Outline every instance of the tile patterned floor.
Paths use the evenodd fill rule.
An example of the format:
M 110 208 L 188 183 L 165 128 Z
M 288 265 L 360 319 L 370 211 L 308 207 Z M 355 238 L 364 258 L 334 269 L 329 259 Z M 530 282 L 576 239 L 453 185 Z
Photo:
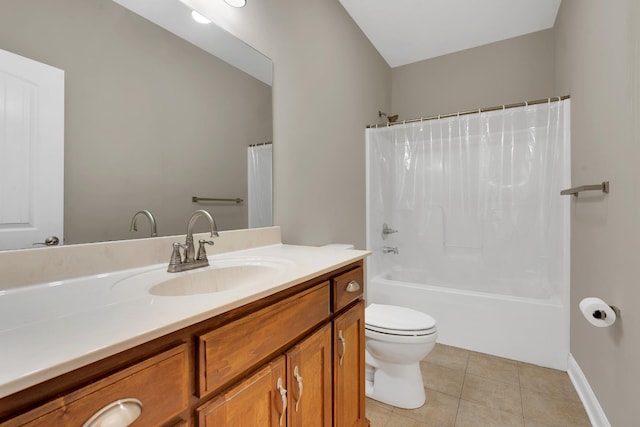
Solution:
M 407 410 L 392 407 L 367 398 L 367 416 L 371 422 L 371 427 L 548 427 L 560 426 L 565 427 L 592 426 L 566 372 L 559 371 L 438 344 L 420 364 L 426 389 L 427 403 L 419 409 Z

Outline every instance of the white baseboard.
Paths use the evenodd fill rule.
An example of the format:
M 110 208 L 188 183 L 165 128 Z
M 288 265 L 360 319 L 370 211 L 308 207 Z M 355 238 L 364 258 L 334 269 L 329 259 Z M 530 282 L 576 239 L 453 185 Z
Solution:
M 574 387 L 584 406 L 588 416 L 591 422 L 594 427 L 611 427 L 611 426 L 605 414 L 579 365 L 572 355 L 569 353 L 568 360 L 568 367 L 567 372 L 574 386 Z

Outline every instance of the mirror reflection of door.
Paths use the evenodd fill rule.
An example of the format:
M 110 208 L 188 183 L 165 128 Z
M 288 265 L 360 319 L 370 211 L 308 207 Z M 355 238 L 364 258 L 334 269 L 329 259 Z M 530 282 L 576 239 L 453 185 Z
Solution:
M 36 245 L 55 241 L 54 236 L 61 240 L 63 235 L 64 94 L 64 71 L 0 49 L 0 249 L 32 248 Z

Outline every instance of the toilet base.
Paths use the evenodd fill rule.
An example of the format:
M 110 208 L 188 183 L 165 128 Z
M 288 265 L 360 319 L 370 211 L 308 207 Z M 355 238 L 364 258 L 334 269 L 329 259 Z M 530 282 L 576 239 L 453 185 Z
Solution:
M 399 365 L 376 361 L 378 368 L 367 364 L 367 379 L 365 389 L 367 397 L 395 407 L 406 409 L 415 409 L 424 405 L 426 398 L 419 362 L 408 364 Z

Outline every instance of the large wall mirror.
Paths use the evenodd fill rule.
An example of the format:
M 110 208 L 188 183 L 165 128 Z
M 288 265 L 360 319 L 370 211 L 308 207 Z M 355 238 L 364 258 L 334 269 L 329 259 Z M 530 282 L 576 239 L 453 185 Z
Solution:
M 137 233 L 129 231 L 132 217 L 139 210 L 147 209 L 156 217 L 159 235 L 184 234 L 189 217 L 195 209 L 206 209 L 213 214 L 220 230 L 248 227 L 248 146 L 272 142 L 272 122 L 271 61 L 215 26 L 199 24 L 192 20 L 189 9 L 178 0 L 3 0 L 0 4 L 0 48 L 63 70 L 65 74 L 64 133 L 64 244 L 70 244 L 149 237 L 149 222 L 139 217 Z M 193 203 L 192 196 L 206 198 L 243 199 L 242 203 L 214 201 Z M 235 41 L 235 47 L 220 47 L 216 41 L 220 38 Z M 199 224 L 199 231 L 206 230 L 206 224 Z

